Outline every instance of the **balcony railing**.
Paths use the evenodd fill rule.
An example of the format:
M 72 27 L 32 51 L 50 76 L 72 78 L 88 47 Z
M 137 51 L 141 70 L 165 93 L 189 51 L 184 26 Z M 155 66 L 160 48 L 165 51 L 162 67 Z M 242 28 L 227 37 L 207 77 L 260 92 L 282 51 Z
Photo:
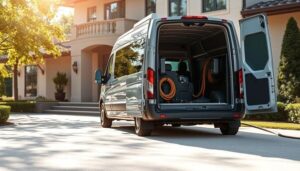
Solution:
M 126 19 L 113 19 L 115 20 L 110 20 L 96 21 L 82 24 L 76 25 L 75 24 L 75 29 L 72 33 L 72 35 L 73 38 L 83 38 L 99 36 L 107 36 L 111 35 L 122 34 L 124 33 L 133 27 L 133 25 L 137 22 L 136 20 Z M 73 36 L 77 36 L 75 37 L 73 37 Z

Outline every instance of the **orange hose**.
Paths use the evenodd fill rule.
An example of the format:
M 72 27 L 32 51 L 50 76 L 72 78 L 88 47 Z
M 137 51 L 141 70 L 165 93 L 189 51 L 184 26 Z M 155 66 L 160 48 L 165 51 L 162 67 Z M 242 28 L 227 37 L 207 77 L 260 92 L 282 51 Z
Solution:
M 203 96 L 205 95 L 206 87 L 206 73 L 209 74 L 209 70 L 208 72 L 207 68 L 212 58 L 208 58 L 208 59 L 204 61 L 202 72 L 202 77 L 201 88 L 198 94 L 192 96 L 196 98 L 197 98 L 202 95 Z M 212 75 L 208 76 L 208 81 L 211 82 L 212 80 Z M 210 73 L 211 75 L 211 72 Z
M 159 82 L 160 91 L 160 95 L 163 99 L 167 101 L 171 101 L 174 97 L 176 94 L 176 86 L 174 82 L 171 78 L 167 77 L 162 77 Z M 170 86 L 171 89 L 169 93 L 168 94 L 164 93 L 162 89 L 162 84 L 165 82 L 167 82 Z

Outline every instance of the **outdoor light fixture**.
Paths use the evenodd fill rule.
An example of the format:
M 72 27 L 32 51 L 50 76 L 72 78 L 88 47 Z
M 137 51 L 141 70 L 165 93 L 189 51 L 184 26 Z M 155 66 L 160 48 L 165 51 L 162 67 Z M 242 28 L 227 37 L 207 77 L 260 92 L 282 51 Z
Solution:
M 73 65 L 72 66 L 73 70 L 77 75 L 78 71 L 78 66 L 77 61 L 74 61 Z

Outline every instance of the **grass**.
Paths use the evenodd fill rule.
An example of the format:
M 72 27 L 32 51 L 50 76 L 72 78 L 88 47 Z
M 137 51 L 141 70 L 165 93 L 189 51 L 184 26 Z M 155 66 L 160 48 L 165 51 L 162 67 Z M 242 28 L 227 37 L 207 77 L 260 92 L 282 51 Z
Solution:
M 250 124 L 255 126 L 267 128 L 277 129 L 281 129 L 296 130 L 300 130 L 300 124 L 291 123 L 281 122 L 276 122 L 260 121 L 242 121 L 242 123 Z

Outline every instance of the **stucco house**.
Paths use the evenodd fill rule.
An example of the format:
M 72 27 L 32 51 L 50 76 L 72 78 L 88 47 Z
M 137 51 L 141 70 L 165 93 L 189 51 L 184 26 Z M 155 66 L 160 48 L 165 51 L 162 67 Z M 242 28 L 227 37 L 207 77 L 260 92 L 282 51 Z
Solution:
M 245 17 L 257 14 L 262 12 L 268 15 L 273 52 L 275 71 L 278 68 L 281 45 L 287 21 L 292 15 L 300 24 L 300 0 L 201 0 L 64 0 L 62 6 L 74 7 L 74 24 L 69 41 L 62 43 L 65 48 L 62 57 L 55 59 L 48 57 L 45 58 L 45 63 L 37 66 L 25 66 L 20 69 L 18 79 L 18 83 L 19 95 L 21 99 L 34 98 L 38 96 L 43 96 L 49 99 L 54 99 L 55 87 L 52 80 L 55 76 L 57 72 L 66 72 L 69 79 L 69 82 L 66 89 L 67 99 L 73 102 L 97 102 L 99 94 L 99 88 L 94 82 L 94 71 L 98 68 L 104 70 L 113 45 L 117 38 L 128 30 L 139 20 L 151 13 L 156 12 L 160 17 L 179 15 L 198 15 L 213 16 L 232 20 L 234 23 L 239 33 L 239 20 Z

